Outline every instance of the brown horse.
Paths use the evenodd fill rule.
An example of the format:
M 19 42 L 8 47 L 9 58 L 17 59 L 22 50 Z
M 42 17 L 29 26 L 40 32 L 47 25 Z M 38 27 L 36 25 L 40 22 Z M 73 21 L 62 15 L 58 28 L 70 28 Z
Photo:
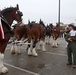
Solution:
M 51 42 L 50 38 L 51 40 L 52 29 L 51 25 L 53 24 L 50 24 L 46 26 L 46 39 L 45 40 L 46 44 L 50 44 Z
M 2 24 L 4 32 L 4 36 L 5 38 L 4 39 L 0 39 L 0 73 L 4 73 L 8 72 L 8 69 L 4 66 L 3 62 L 5 49 L 10 38 L 11 28 L 12 27 L 10 27 L 14 20 L 18 21 L 16 22 L 21 22 L 22 20 L 21 15 L 22 17 L 22 12 L 19 11 L 19 6 L 17 4 L 17 7 L 10 7 L 5 9 L 0 12 L 0 16 L 2 19 Z
M 11 43 L 12 41 L 11 53 L 13 54 L 18 53 L 16 54 L 21 54 L 20 49 L 21 45 L 20 43 L 19 45 L 20 41 L 24 43 L 26 41 L 24 41 L 28 36 L 29 38 L 30 27 L 26 24 L 18 23 L 20 24 L 16 24 L 12 27 L 15 27 L 13 28 L 14 36 L 13 35 L 12 40 Z M 28 34 L 27 35 L 27 33 L 28 33 Z
M 23 37 L 28 39 L 28 43 L 32 43 L 28 45 L 28 55 L 38 56 L 38 55 L 35 50 L 37 44 L 42 38 L 42 42 L 43 46 L 42 44 L 42 50 L 45 51 L 44 44 L 45 46 L 44 39 L 44 29 L 41 24 L 33 22 L 30 23 L 29 21 L 29 24 L 23 24 L 23 26 L 17 25 L 14 30 L 15 35 L 17 38 L 17 40 L 21 40 L 22 36 Z M 14 45 L 11 50 L 13 54 L 14 53 L 17 51 L 17 53 L 20 53 L 19 48 L 18 50 L 16 46 L 14 49 Z M 15 49 L 16 49 L 16 50 L 15 51 Z
M 58 47 L 58 43 L 57 40 L 60 35 L 60 28 L 56 26 L 55 28 L 53 25 L 52 30 L 53 43 L 52 47 L 58 48 L 56 47 Z
M 30 23 L 29 25 L 30 27 L 31 37 L 28 38 L 29 42 L 31 42 L 31 45 L 27 45 L 29 46 L 28 51 L 28 55 L 38 56 L 37 51 L 36 53 L 36 48 L 37 44 L 41 39 L 42 43 L 42 48 L 40 48 L 44 51 L 46 51 L 44 45 L 45 47 L 45 41 L 44 43 L 45 37 L 45 32 L 44 28 L 41 24 L 37 23 Z

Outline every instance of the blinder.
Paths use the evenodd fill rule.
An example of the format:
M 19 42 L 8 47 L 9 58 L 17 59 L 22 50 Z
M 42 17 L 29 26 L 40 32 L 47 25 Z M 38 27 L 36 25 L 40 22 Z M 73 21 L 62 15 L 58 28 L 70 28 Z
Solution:
M 20 14 L 18 15 L 23 16 L 23 13 L 21 11 L 17 10 L 16 13 L 16 14 Z

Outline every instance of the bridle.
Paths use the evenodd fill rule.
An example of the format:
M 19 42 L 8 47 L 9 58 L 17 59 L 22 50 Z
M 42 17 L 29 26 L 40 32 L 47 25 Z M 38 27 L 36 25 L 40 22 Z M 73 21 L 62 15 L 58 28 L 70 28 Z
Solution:
M 2 15 L 0 11 L 0 15 L 1 19 L 6 25 L 8 29 L 8 31 L 3 33 L 7 34 L 5 33 L 10 33 L 12 37 L 13 35 L 14 34 L 12 29 L 10 25 L 3 15 Z M 23 21 L 21 21 L 16 24 L 19 24 Z

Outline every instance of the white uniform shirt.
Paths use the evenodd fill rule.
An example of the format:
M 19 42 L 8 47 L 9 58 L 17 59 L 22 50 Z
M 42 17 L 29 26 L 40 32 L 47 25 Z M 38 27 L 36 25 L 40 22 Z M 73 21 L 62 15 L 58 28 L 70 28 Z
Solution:
M 70 36 L 75 36 L 76 35 L 76 31 L 75 30 L 71 30 L 70 32 Z

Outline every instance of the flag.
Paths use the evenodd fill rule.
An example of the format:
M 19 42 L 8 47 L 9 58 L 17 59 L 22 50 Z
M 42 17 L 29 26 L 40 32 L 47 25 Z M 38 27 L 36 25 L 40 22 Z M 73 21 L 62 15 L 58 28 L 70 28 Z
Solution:
M 1 21 L 1 16 L 0 19 L 0 40 L 3 39 L 4 39 L 4 33 Z

